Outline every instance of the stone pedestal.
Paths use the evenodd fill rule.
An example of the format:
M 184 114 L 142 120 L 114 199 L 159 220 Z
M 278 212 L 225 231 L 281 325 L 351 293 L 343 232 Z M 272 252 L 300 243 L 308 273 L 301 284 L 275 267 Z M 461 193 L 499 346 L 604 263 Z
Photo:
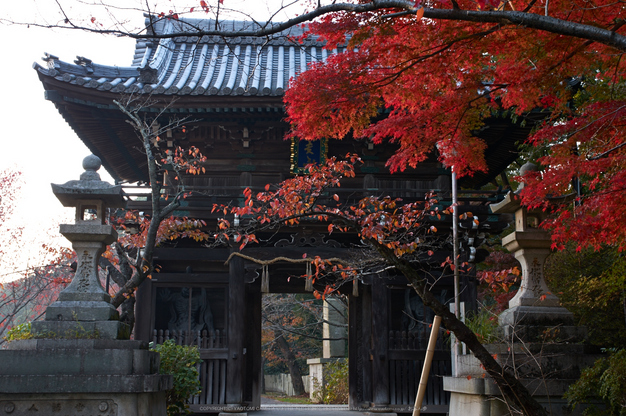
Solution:
M 307 359 L 307 363 L 309 367 L 309 380 L 310 384 L 309 389 L 309 394 L 310 398 L 313 402 L 317 402 L 317 395 L 319 394 L 319 390 L 324 384 L 324 367 L 326 364 L 336 362 L 337 360 L 335 357 L 334 359 L 328 358 L 316 358 L 312 359 Z
M 172 376 L 158 375 L 159 353 L 149 351 L 146 343 L 136 341 L 73 339 L 31 339 L 8 343 L 8 349 L 0 351 L 0 415 L 6 414 L 11 416 L 39 414 L 44 415 L 91 415 L 124 416 L 145 415 L 166 416 L 165 391 L 172 387 Z
M 584 408 L 577 407 L 575 413 L 569 408 L 563 396 L 571 384 L 576 381 L 582 369 L 592 365 L 599 356 L 595 351 L 581 344 L 540 343 L 526 344 L 493 344 L 485 346 L 503 368 L 515 373 L 537 401 L 546 408 L 548 414 L 555 416 L 581 415 Z M 471 354 L 459 356 L 457 377 L 444 377 L 444 390 L 451 392 L 449 416 L 502 416 L 511 414 L 495 382 L 487 376 L 479 361 Z
M 59 298 L 46 309 L 45 320 L 31 323 L 33 333 L 49 337 L 66 337 L 73 338 L 80 337 L 118 339 L 128 339 L 130 335 L 130 328 L 125 324 L 119 322 L 119 313 L 110 302 L 112 298 L 103 290 L 98 277 L 98 261 L 106 246 L 117 240 L 117 233 L 110 225 L 102 224 L 82 224 L 73 225 L 61 224 L 61 233 L 73 243 L 73 247 L 77 254 L 77 270 L 71 283 L 59 294 Z

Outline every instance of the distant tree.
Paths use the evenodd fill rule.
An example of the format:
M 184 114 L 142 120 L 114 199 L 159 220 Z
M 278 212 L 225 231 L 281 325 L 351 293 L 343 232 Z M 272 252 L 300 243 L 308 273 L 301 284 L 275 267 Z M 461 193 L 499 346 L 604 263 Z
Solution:
M 70 266 L 72 255 L 72 251 L 65 249 L 60 249 L 56 262 L 43 266 L 35 267 L 23 272 L 27 276 L 0 284 L 0 345 L 5 342 L 4 338 L 8 330 L 18 325 L 40 319 L 45 312 L 47 306 L 56 300 L 59 294 L 71 280 L 73 273 Z
M 3 274 L 18 266 L 12 261 L 15 253 L 11 252 L 8 248 L 18 246 L 14 243 L 21 240 L 23 232 L 23 227 L 10 220 L 15 210 L 15 207 L 21 191 L 22 179 L 21 172 L 11 168 L 7 168 L 0 171 L 0 260 L 3 267 Z M 0 276 L 0 282 L 7 277 L 9 276 Z
M 22 178 L 21 177 L 22 173 L 20 171 L 10 168 L 6 168 L 0 171 L 0 227 L 4 228 L 8 219 L 14 211 L 16 199 L 20 191 Z
M 295 394 L 300 395 L 304 394 L 304 386 L 302 382 L 303 368 L 306 364 L 306 359 L 320 357 L 322 353 L 322 329 L 323 319 L 322 302 L 309 295 L 283 294 L 267 294 L 263 296 L 262 309 L 262 327 L 263 355 L 265 362 L 265 368 L 287 368 L 291 376 Z
M 0 277 L 0 344 L 4 343 L 6 332 L 17 325 L 39 319 L 45 311 L 46 306 L 53 302 L 68 282 L 72 272 L 70 268 L 71 251 L 61 247 L 57 247 L 44 244 L 40 249 L 41 261 L 49 261 L 47 265 L 37 266 L 22 265 L 26 260 L 19 257 L 25 243 L 24 227 L 15 221 L 12 217 L 20 197 L 22 181 L 21 172 L 11 168 L 0 170 L 0 258 L 2 262 L 2 273 Z

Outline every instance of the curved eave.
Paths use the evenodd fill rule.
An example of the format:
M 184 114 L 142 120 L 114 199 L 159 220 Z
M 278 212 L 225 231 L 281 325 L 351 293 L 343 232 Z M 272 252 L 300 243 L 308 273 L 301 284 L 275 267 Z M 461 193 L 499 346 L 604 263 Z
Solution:
M 88 87 L 67 82 L 57 76 L 50 76 L 50 69 L 35 65 L 39 77 L 44 87 L 46 99 L 52 102 L 66 121 L 92 153 L 101 158 L 104 167 L 116 181 L 123 182 L 147 181 L 147 168 L 145 156 L 140 150 L 141 146 L 137 134 L 113 101 L 124 99 L 123 94 Z M 176 117 L 193 117 L 220 120 L 235 118 L 268 119 L 280 123 L 284 116 L 282 97 L 200 97 L 188 96 L 183 100 L 176 100 L 171 97 L 155 94 L 149 94 L 150 107 L 141 109 L 147 113 L 169 113 Z
M 320 42 L 306 42 L 302 44 L 282 38 L 264 43 L 259 39 L 237 38 L 228 41 L 215 37 L 204 37 L 200 39 L 186 37 L 161 39 L 158 43 L 142 41 L 137 43 L 133 64 L 137 66 L 122 67 L 99 65 L 81 56 L 73 64 L 64 62 L 51 55 L 46 56 L 47 68 L 34 64 L 37 71 L 69 85 L 118 94 L 147 94 L 194 99 L 201 101 L 215 97 L 222 99 L 258 100 L 282 97 L 291 80 L 317 62 L 325 61 L 330 55 L 342 52 L 345 48 L 325 50 Z
M 132 144 L 124 142 L 123 137 L 137 137 L 134 131 L 113 103 L 113 99 L 120 99 L 119 95 L 102 97 L 102 93 L 92 97 L 80 90 L 76 91 L 57 81 L 39 72 L 39 77 L 44 86 L 46 99 L 52 102 L 64 119 L 90 151 L 101 159 L 103 166 L 111 175 L 116 182 L 129 181 L 134 182 L 147 180 L 147 174 L 145 158 Z

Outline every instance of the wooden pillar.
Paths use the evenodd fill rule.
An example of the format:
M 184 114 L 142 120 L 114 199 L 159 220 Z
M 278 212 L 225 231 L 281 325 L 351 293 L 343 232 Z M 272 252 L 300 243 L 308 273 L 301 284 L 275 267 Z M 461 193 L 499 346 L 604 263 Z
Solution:
M 374 407 L 387 407 L 389 403 L 389 374 L 388 351 L 389 322 L 389 291 L 380 277 L 375 277 L 372 282 L 372 291 L 371 302 L 372 306 L 371 313 L 372 318 L 371 323 L 372 330 L 371 337 L 372 359 L 372 401 Z
M 359 365 L 362 357 L 359 358 L 360 349 L 359 335 L 360 317 L 359 313 L 361 309 L 360 303 L 361 297 L 349 296 L 348 303 L 348 356 L 349 374 L 348 378 L 349 388 L 349 402 L 350 408 L 355 408 L 359 407 L 362 401 L 362 389 L 358 388 L 362 379 L 360 373 L 363 367 Z
M 263 375 L 262 364 L 262 346 L 261 339 L 262 317 L 262 296 L 259 286 L 247 284 L 246 287 L 246 356 L 246 373 L 244 379 L 246 386 L 246 395 L 244 398 L 247 403 L 250 403 L 250 407 L 256 408 L 260 407 L 260 403 L 262 390 L 262 379 Z
M 348 346 L 349 362 L 349 403 L 351 408 L 367 408 L 372 400 L 372 373 L 371 348 L 370 344 L 371 336 L 371 286 L 359 284 L 359 297 L 350 296 L 348 317 L 349 321 L 349 342 Z
M 245 313 L 246 309 L 245 300 L 245 289 L 243 260 L 239 257 L 234 256 L 229 263 L 229 278 L 228 295 L 229 299 L 228 308 L 228 346 L 229 354 L 227 364 L 226 399 L 226 405 L 240 406 L 243 404 L 244 374 L 245 369 L 244 344 L 245 334 L 246 330 L 245 325 Z

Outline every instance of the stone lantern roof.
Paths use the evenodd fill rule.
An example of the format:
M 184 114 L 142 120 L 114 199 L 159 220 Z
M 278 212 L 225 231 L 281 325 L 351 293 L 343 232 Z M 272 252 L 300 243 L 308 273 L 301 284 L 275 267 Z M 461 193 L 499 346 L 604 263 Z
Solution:
M 100 176 L 97 172 L 100 168 L 102 164 L 100 158 L 94 155 L 89 155 L 83 161 L 83 168 L 86 170 L 81 175 L 79 180 L 72 180 L 61 185 L 55 184 L 51 184 L 53 192 L 65 207 L 78 207 L 81 201 L 88 199 L 96 199 L 102 201 L 106 207 L 119 208 L 125 206 L 125 201 L 122 195 L 122 189 L 121 185 L 112 185 L 105 181 L 101 180 Z

